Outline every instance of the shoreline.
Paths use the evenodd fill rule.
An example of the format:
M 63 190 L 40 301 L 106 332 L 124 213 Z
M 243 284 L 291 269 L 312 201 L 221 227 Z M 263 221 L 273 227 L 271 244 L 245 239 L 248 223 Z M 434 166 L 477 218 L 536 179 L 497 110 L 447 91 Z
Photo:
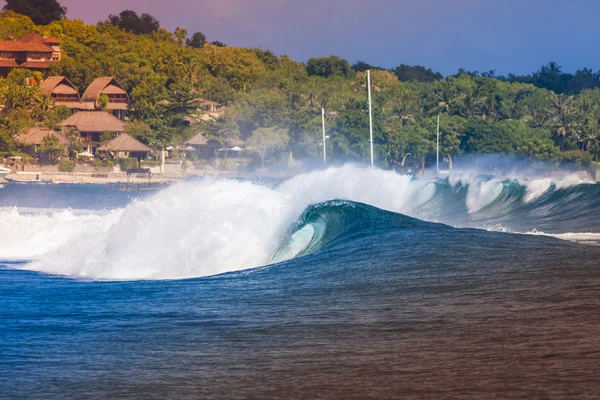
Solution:
M 19 184 L 36 184 L 40 183 L 55 184 L 97 184 L 126 183 L 132 183 L 143 184 L 141 183 L 165 184 L 181 180 L 185 177 L 166 174 L 154 174 L 149 176 L 131 175 L 128 177 L 126 173 L 54 173 L 25 174 L 21 173 L 12 173 L 7 175 L 4 181 L 0 179 L 0 183 L 8 184 L 12 183 Z
M 262 171 L 258 174 L 244 171 L 225 171 L 215 170 L 195 169 L 176 174 L 170 173 L 155 173 L 150 175 L 138 174 L 132 174 L 128 176 L 125 172 L 24 172 L 11 172 L 4 179 L 0 179 L 0 185 L 15 184 L 67 184 L 71 185 L 88 184 L 106 185 L 115 184 L 150 184 L 154 185 L 167 184 L 182 181 L 188 178 L 198 178 L 202 177 L 240 179 L 262 178 L 285 179 L 290 178 L 297 174 L 291 173 Z M 588 171 L 572 172 L 595 183 L 600 182 L 600 170 L 595 174 Z

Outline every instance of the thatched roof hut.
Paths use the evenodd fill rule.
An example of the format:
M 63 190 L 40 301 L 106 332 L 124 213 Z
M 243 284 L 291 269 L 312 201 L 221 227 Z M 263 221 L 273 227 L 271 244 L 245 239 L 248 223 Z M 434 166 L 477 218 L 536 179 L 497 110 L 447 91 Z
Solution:
M 16 139 L 18 143 L 24 146 L 38 146 L 43 144 L 44 139 L 48 136 L 53 136 L 57 138 L 59 144 L 64 145 L 68 145 L 68 139 L 62 134 L 53 130 L 45 128 L 39 128 L 35 127 L 30 129 L 25 133 L 17 136 Z
M 64 76 L 50 76 L 43 81 L 40 85 L 40 90 L 44 95 L 53 99 L 55 106 L 65 106 L 72 109 L 82 109 L 83 107 L 79 93 L 74 85 Z
M 100 152 L 113 153 L 116 158 L 127 158 L 131 157 L 139 160 L 146 159 L 152 150 L 150 148 L 126 133 L 122 133 L 108 143 L 97 148 L 95 152 Z
M 96 151 L 103 151 L 126 152 L 151 152 L 152 150 L 147 146 L 142 143 L 128 134 L 124 133 L 118 136 L 105 145 L 98 147 Z
M 114 77 L 101 77 L 94 80 L 86 90 L 82 96 L 82 100 L 87 110 L 97 110 L 101 108 L 98 102 L 100 96 L 105 95 L 108 97 L 108 102 L 107 109 L 114 110 L 130 110 L 130 98 L 127 92 L 121 84 Z
M 95 133 L 112 132 L 120 133 L 125 131 L 125 124 L 113 115 L 107 112 L 101 111 L 86 111 L 82 112 L 79 112 L 72 115 L 64 121 L 61 122 L 57 125 L 64 127 L 76 127 L 82 134 L 85 132 Z

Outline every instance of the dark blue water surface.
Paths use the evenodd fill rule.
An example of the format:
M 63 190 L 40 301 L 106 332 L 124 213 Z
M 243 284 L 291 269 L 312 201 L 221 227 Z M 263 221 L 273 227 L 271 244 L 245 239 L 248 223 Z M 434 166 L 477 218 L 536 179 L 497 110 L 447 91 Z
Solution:
M 598 398 L 600 390 L 600 247 L 535 236 L 499 233 L 433 224 L 358 203 L 330 202 L 308 208 L 295 229 L 313 223 L 322 235 L 305 256 L 267 267 L 206 278 L 171 281 L 94 282 L 21 270 L 22 264 L 0 260 L 0 398 L 43 399 L 86 398 L 384 398 Z M 97 188 L 80 188 L 82 195 L 111 207 L 131 200 L 120 195 L 96 193 Z M 33 200 L 23 200 L 24 191 L 13 195 L 18 206 L 39 207 Z M 57 207 L 65 207 L 71 201 L 57 189 Z
M 145 197 L 153 193 L 146 191 L 130 191 L 108 190 L 106 185 L 95 184 L 75 185 L 25 184 L 7 184 L 0 190 L 0 207 L 41 208 L 54 209 L 58 210 L 67 208 L 80 209 L 108 210 L 125 206 L 133 199 Z

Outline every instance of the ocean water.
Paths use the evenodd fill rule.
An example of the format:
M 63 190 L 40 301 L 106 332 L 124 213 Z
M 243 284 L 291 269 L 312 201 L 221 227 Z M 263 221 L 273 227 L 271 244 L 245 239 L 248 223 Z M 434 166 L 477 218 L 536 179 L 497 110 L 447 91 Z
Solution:
M 0 399 L 119 398 L 551 398 L 599 398 L 600 389 L 600 185 L 567 175 L 541 178 L 456 173 L 445 179 L 407 177 L 384 171 L 343 166 L 266 184 L 249 181 L 207 179 L 176 184 L 155 193 L 107 191 L 103 186 L 6 185 L 0 193 Z

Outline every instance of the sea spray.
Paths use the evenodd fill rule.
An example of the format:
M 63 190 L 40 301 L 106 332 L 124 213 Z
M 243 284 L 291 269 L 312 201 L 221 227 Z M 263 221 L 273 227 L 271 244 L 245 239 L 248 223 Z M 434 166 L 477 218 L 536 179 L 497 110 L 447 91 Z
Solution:
M 103 280 L 172 279 L 206 276 L 257 267 L 271 263 L 289 234 L 289 230 L 308 206 L 336 199 L 344 199 L 419 218 L 461 226 L 484 227 L 496 224 L 527 223 L 527 218 L 519 214 L 525 211 L 545 216 L 550 204 L 562 204 L 566 195 L 572 204 L 593 199 L 599 185 L 577 186 L 577 180 L 571 180 L 568 187 L 559 190 L 553 182 L 546 190 L 546 182 L 525 186 L 518 181 L 478 176 L 451 176 L 447 179 L 416 179 L 390 172 L 347 165 L 297 176 L 273 188 L 245 181 L 211 179 L 176 184 L 144 199 L 135 200 L 122 209 L 114 210 L 105 215 L 76 215 L 67 210 L 49 214 L 22 214 L 16 209 L 2 210 L 4 229 L 12 231 L 12 235 L 0 245 L 0 258 L 34 260 L 24 268 L 50 273 Z M 570 211 L 589 224 L 595 222 L 590 217 L 600 205 L 582 203 L 578 209 Z M 296 238 L 297 247 L 275 260 L 280 261 L 301 253 L 301 247 L 311 238 L 308 231 Z M 520 230 L 524 232 L 539 226 L 528 226 Z M 560 218 L 571 218 L 564 210 Z M 552 224 L 554 216 L 549 214 L 547 221 Z M 524 193 L 537 192 L 528 198 Z

